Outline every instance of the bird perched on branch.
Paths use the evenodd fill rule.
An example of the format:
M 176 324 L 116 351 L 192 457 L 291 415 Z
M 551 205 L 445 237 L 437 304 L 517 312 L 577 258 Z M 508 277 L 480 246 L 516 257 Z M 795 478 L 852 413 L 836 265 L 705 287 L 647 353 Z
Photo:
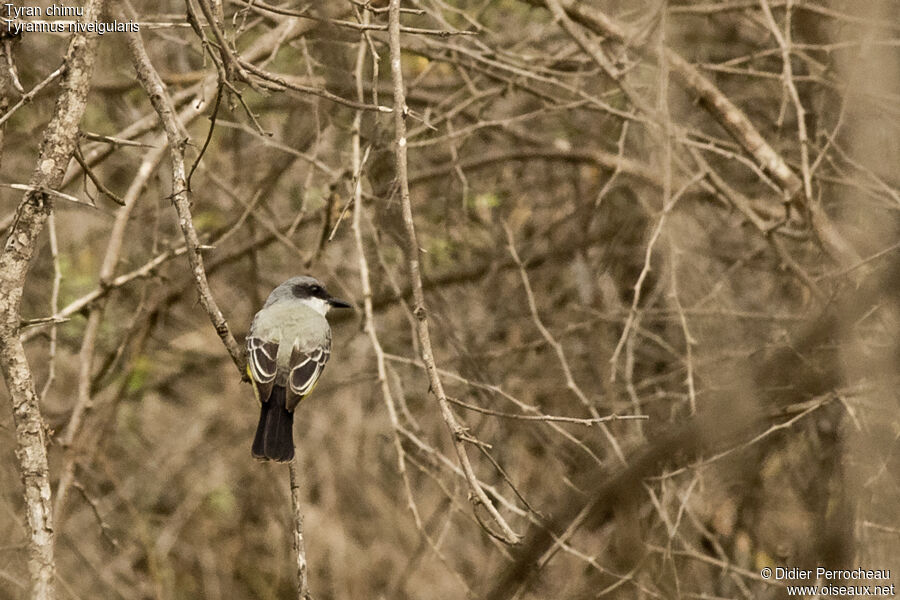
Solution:
M 256 459 L 289 462 L 294 457 L 293 432 L 293 412 L 301 400 L 312 392 L 330 356 L 331 332 L 326 315 L 331 308 L 349 308 L 350 304 L 331 296 L 320 282 L 310 276 L 297 276 L 289 279 L 274 289 L 268 297 L 262 309 L 254 316 L 247 339 L 248 361 L 247 370 L 261 408 L 259 423 L 252 446 L 252 454 Z

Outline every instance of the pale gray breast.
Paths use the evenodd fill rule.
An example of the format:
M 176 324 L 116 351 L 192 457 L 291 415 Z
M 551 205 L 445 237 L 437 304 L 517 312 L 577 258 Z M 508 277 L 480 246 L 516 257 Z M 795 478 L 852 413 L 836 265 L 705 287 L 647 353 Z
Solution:
M 288 370 L 292 347 L 297 346 L 302 352 L 325 346 L 330 346 L 331 334 L 327 320 L 323 315 L 299 301 L 291 300 L 282 300 L 268 307 L 256 315 L 251 326 L 251 335 L 279 343 L 279 349 L 276 361 L 279 372 Z

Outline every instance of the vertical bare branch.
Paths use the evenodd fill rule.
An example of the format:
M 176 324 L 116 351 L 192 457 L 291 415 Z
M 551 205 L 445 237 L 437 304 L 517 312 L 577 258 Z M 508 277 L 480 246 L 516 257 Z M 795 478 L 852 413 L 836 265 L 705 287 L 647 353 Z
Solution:
M 372 289 L 367 258 L 362 234 L 361 217 L 363 212 L 361 175 L 362 161 L 360 134 L 362 111 L 357 111 L 353 123 L 351 164 L 354 172 L 354 178 L 352 227 L 358 259 L 362 292 L 365 323 L 364 326 L 375 354 L 378 380 L 393 431 L 393 439 L 397 460 L 398 471 L 403 481 L 408 505 L 417 528 L 426 536 L 416 503 L 413 497 L 406 466 L 405 455 L 400 439 L 397 411 L 388 380 L 384 351 L 378 337 L 372 303 Z M 355 70 L 357 101 L 364 102 L 363 83 L 363 69 L 367 47 L 361 35 Z M 365 12 L 363 24 L 367 24 L 371 16 Z
M 376 360 L 376 367 L 379 385 L 392 430 L 392 438 L 397 461 L 397 469 L 403 483 L 407 507 L 412 515 L 415 526 L 424 540 L 444 565 L 448 564 L 448 560 L 426 529 L 415 498 L 407 467 L 406 453 L 401 442 L 401 428 L 396 404 L 388 379 L 385 353 L 378 336 L 373 308 L 371 280 L 362 232 L 361 219 L 364 211 L 361 184 L 363 161 L 361 146 L 361 123 L 363 112 L 357 110 L 353 124 L 351 163 L 354 174 L 352 229 L 358 258 L 360 281 L 363 294 L 364 328 L 369 338 Z M 363 69 L 368 47 L 363 33 L 359 45 L 355 70 L 357 102 L 364 102 L 363 79 Z M 370 20 L 370 15 L 365 13 L 362 22 L 366 25 Z M 458 578 L 469 593 L 470 591 L 464 579 Z
M 59 309 L 59 294 L 62 277 L 59 254 L 59 249 L 55 214 L 51 213 L 48 218 L 47 226 L 50 245 L 51 257 L 53 261 L 54 275 L 52 285 L 50 303 L 51 314 L 55 314 Z M 58 337 L 58 330 L 57 323 L 51 323 L 50 338 L 48 350 L 48 371 L 46 379 L 41 389 L 40 401 L 43 402 L 56 377 L 56 361 Z
M 29 182 L 34 191 L 27 192 L 19 205 L 0 257 L 0 367 L 12 400 L 17 442 L 16 453 L 24 487 L 25 505 L 29 534 L 29 568 L 31 579 L 31 598 L 42 600 L 56 598 L 53 521 L 47 457 L 45 428 L 38 403 L 33 376 L 19 337 L 19 313 L 24 284 L 38 237 L 52 209 L 52 198 L 42 190 L 58 188 L 74 150 L 80 121 L 84 112 L 99 38 L 95 35 L 75 34 L 70 40 L 65 59 L 66 71 L 63 77 L 62 91 L 57 101 L 52 119 L 44 132 L 37 165 Z M 104 0 L 90 0 L 85 9 L 86 18 L 98 19 L 104 4 Z
M 179 122 L 172 101 L 159 75 L 150 61 L 138 32 L 128 32 L 127 37 L 133 63 L 139 81 L 147 93 L 154 108 L 157 112 L 168 139 L 172 165 L 172 201 L 178 215 L 178 222 L 188 247 L 188 256 L 202 306 L 207 313 L 215 329 L 239 371 L 243 373 L 245 363 L 244 356 L 211 292 L 204 267 L 200 242 L 193 224 L 186 182 L 185 148 L 189 140 L 183 125 Z
M 476 510 L 481 504 L 501 531 L 492 533 L 507 543 L 517 543 L 519 538 L 496 509 L 479 484 L 467 454 L 464 442 L 468 437 L 465 429 L 457 420 L 449 404 L 436 365 L 430 335 L 420 270 L 419 251 L 410 197 L 407 161 L 407 144 L 405 119 L 408 113 L 402 72 L 400 32 L 400 0 L 391 0 L 389 6 L 389 38 L 391 73 L 394 96 L 393 100 L 395 161 L 407 247 L 407 258 L 413 294 L 414 314 L 417 320 L 417 332 L 421 347 L 421 353 L 429 378 L 431 392 L 436 396 L 443 419 L 450 432 L 459 461 L 468 482 Z
M 293 522 L 292 533 L 294 549 L 295 550 L 299 600 L 311 600 L 308 578 L 308 564 L 306 559 L 305 544 L 303 534 L 303 517 L 300 508 L 301 504 L 299 486 L 299 476 L 296 456 L 289 464 L 290 489 L 292 506 Z
M 3 36 L 0 39 L 0 114 L 4 117 L 9 113 L 12 93 L 14 89 L 14 78 L 12 70 L 8 65 L 14 65 L 13 52 L 13 46 L 16 40 Z M 0 118 L 0 165 L 2 165 L 2 161 L 4 146 L 5 127 L 4 126 L 4 118 Z M 0 8 L 0 15 L 9 19 L 11 5 Z

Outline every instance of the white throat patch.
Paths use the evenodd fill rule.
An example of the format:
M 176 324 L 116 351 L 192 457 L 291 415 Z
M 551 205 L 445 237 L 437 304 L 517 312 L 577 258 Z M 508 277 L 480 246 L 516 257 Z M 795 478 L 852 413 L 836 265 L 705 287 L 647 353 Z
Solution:
M 321 298 L 310 297 L 300 300 L 305 304 L 317 312 L 324 316 L 326 315 L 331 307 L 329 303 Z

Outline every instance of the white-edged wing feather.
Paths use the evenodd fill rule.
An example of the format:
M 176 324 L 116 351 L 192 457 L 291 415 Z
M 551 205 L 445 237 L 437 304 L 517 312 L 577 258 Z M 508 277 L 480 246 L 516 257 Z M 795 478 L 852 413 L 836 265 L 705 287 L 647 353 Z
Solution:
M 267 341 L 257 337 L 249 337 L 247 341 L 248 361 L 251 377 L 253 381 L 260 401 L 266 403 L 271 393 L 271 389 L 274 384 L 277 372 L 277 364 L 278 342 Z
M 313 390 L 330 356 L 331 335 L 325 339 L 325 345 L 317 348 L 302 350 L 296 347 L 293 348 L 290 359 L 290 369 L 287 384 L 288 391 L 287 398 L 287 406 L 290 411 L 307 395 Z

